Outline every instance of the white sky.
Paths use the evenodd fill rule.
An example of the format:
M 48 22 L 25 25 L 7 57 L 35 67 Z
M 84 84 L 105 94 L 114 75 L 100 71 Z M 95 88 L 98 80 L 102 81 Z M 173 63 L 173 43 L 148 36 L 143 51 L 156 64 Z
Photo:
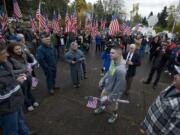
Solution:
M 180 0 L 124 0 L 125 4 L 125 8 L 127 13 L 129 13 L 129 11 L 133 9 L 132 8 L 133 3 L 135 3 L 139 2 L 139 14 L 141 14 L 143 16 L 148 16 L 151 11 L 153 11 L 154 15 L 155 15 L 159 12 L 161 12 L 164 7 L 165 6 L 169 7 L 171 5 L 178 5 L 179 1 Z M 94 3 L 98 0 L 86 0 L 86 2 L 89 2 Z M 70 0 L 72 1 L 74 0 Z

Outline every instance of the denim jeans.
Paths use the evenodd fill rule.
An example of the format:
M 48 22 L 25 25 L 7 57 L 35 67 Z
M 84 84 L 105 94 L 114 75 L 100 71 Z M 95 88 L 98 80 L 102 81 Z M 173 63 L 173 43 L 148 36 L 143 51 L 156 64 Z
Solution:
M 4 116 L 0 116 L 0 127 L 1 127 L 3 131 L 3 135 L 29 135 L 30 133 L 28 128 L 26 124 L 24 119 L 24 115 L 22 111 L 22 109 L 18 109 L 17 111 L 3 115 Z
M 48 90 L 52 90 L 55 86 L 56 74 L 56 68 L 52 68 L 54 69 L 50 69 L 47 71 L 45 71 L 46 79 L 47 86 Z

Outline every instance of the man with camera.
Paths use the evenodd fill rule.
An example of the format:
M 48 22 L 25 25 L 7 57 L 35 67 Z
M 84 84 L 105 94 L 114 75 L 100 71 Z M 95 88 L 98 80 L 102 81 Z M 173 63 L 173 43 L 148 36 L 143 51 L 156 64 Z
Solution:
M 76 88 L 80 87 L 80 81 L 82 78 L 82 63 L 85 59 L 84 55 L 82 51 L 78 49 L 78 44 L 76 42 L 72 42 L 71 45 L 70 50 L 65 54 L 65 58 L 66 60 L 70 65 L 71 74 L 71 78 L 73 83 L 73 87 Z

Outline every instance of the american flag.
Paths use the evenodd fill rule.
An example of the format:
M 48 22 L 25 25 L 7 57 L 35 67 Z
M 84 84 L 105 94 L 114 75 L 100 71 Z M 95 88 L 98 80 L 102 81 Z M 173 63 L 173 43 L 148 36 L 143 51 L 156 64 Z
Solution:
M 86 17 L 85 24 L 85 29 L 90 31 L 90 30 L 92 23 L 91 19 L 87 18 Z
M 48 26 L 49 20 L 48 21 L 48 16 L 46 14 L 45 21 L 46 19 L 45 23 L 46 22 L 45 30 L 48 34 L 50 31 L 50 30 Z
M 19 6 L 16 0 L 13 0 L 13 8 L 15 17 L 20 18 L 22 17 L 22 14 Z
M 104 31 L 106 26 L 106 20 L 101 20 L 101 30 Z
M 87 13 L 86 15 L 85 22 L 85 29 L 89 31 L 91 30 L 92 22 L 93 18 L 92 20 L 92 16 L 91 13 Z
M 88 98 L 88 102 L 86 106 L 89 108 L 95 109 L 96 107 L 97 109 L 98 98 L 90 96 Z
M 116 16 L 114 16 L 113 15 L 112 20 L 109 27 L 109 34 L 113 36 L 119 32 L 120 28 L 120 26 L 118 20 Z
M 97 35 L 98 31 L 98 22 L 95 18 L 91 23 L 91 30 L 90 30 L 92 37 L 95 37 Z
M 141 25 L 140 23 L 137 23 L 135 29 L 135 31 L 139 31 L 139 29 Z
M 127 21 L 125 24 L 124 22 L 121 28 L 122 31 L 124 35 L 130 35 L 131 33 L 131 25 L 130 21 Z
M 4 33 L 7 29 L 8 27 L 8 17 L 3 11 L 0 15 L 1 29 Z
M 46 18 L 42 15 L 41 10 L 41 3 L 39 3 L 39 6 L 36 12 L 36 17 L 39 22 L 39 24 L 40 26 L 38 27 L 46 29 L 48 27 L 46 23 Z
M 55 33 L 59 33 L 60 31 L 60 26 L 59 22 L 61 18 L 60 19 L 59 15 L 56 14 L 56 11 L 54 11 L 53 14 L 52 27 L 52 28 Z
M 33 31 L 37 31 L 37 27 L 35 18 L 31 17 L 30 18 L 31 26 L 33 30 Z
M 77 33 L 77 18 L 75 8 L 74 11 L 72 13 L 70 20 L 71 25 L 70 30 L 71 32 L 76 33 Z
M 71 23 L 70 22 L 70 18 L 67 10 L 65 20 L 65 33 L 71 32 L 70 31 Z

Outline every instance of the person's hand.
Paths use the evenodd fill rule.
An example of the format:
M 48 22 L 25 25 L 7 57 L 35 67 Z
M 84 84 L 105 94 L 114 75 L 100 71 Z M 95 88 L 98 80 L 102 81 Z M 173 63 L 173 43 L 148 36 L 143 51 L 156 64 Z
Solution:
M 72 64 L 75 64 L 76 62 L 77 61 L 72 61 Z
M 85 60 L 85 58 L 80 58 L 80 62 L 81 61 Z
M 26 79 L 27 81 L 27 78 L 26 74 L 20 74 L 17 78 L 16 80 L 21 83 L 23 83 Z
M 108 96 L 104 96 L 100 98 L 100 101 L 103 103 L 108 100 Z
M 129 65 L 133 65 L 133 62 L 132 61 L 128 61 L 127 64 Z

